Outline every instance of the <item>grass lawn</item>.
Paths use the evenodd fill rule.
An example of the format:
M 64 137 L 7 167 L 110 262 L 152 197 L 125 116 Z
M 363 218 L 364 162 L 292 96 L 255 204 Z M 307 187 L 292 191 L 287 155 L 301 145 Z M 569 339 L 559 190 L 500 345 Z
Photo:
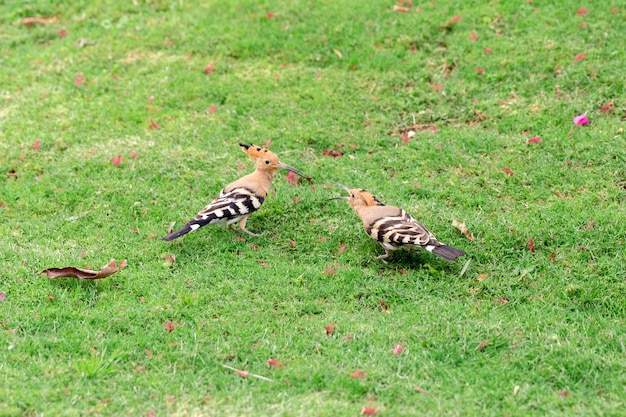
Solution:
M 519 416 L 626 415 L 626 7 L 619 1 L 386 1 L 326 0 L 262 1 L 172 0 L 44 2 L 3 1 L 0 14 L 0 416 L 207 416 L 339 416 L 374 415 Z M 230 182 L 254 169 L 237 143 L 266 144 L 284 161 L 314 177 L 315 183 L 290 184 L 281 170 L 266 203 L 247 221 L 250 231 L 268 233 L 259 237 L 210 226 L 169 243 L 161 240 L 175 221 L 180 227 Z M 345 202 L 328 200 L 345 192 L 330 181 L 369 190 L 383 202 L 403 207 L 446 243 L 468 253 L 451 263 L 424 252 L 395 252 L 387 265 L 374 258 L 385 251 L 365 234 L 360 221 Z M 100 268 L 112 258 L 129 261 L 125 269 L 103 280 L 49 279 L 37 273 L 45 268 L 69 266 Z M 475 237 L 472 241 L 451 225 L 463 220 Z M 572 119 L 584 113 L 591 123 L 579 127 Z M 28 25 L 28 16 L 49 19 Z

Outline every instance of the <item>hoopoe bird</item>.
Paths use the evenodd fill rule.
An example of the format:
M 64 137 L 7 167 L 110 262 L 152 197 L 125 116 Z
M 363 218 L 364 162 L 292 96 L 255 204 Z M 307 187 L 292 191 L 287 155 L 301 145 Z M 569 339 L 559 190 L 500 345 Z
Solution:
M 349 193 L 349 197 L 337 197 L 333 199 L 345 199 L 362 221 L 366 233 L 380 244 L 385 250 L 385 254 L 376 257 L 386 263 L 391 251 L 403 248 L 407 249 L 417 247 L 424 249 L 447 260 L 452 260 L 465 254 L 464 251 L 448 246 L 438 241 L 435 236 L 403 209 L 393 206 L 385 205 L 370 193 L 362 189 L 351 189 L 343 185 L 336 183 Z
M 284 168 L 310 180 L 312 179 L 299 170 L 280 161 L 277 155 L 267 149 L 255 145 L 239 144 L 242 149 L 256 164 L 255 171 L 227 185 L 212 202 L 206 206 L 192 219 L 181 228 L 164 237 L 163 240 L 170 241 L 206 225 L 219 224 L 226 224 L 230 229 L 232 224 L 239 222 L 239 229 L 253 236 L 261 236 L 250 231 L 246 227 L 248 217 L 262 205 L 266 198 L 271 186 L 276 172 L 278 168 Z

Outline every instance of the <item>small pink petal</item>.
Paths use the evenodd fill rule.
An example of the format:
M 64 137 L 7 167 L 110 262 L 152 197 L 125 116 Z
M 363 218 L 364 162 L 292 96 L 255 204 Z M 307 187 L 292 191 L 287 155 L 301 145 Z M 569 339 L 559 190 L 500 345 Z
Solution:
M 32 149 L 34 150 L 38 150 L 40 147 L 40 140 L 36 140 L 33 145 Z
M 533 238 L 529 238 L 527 245 L 528 249 L 529 249 L 534 253 L 536 252 Z
M 402 345 L 400 344 L 396 344 L 394 347 L 393 352 L 394 356 L 396 356 L 400 355 L 403 351 L 404 349 Z
M 408 135 L 403 135 L 405 136 L 402 136 L 401 140 L 404 142 L 409 142 L 409 138 Z
M 462 17 L 460 13 L 459 15 L 457 15 L 450 19 L 450 20 L 452 23 L 456 23 L 461 20 Z
M 580 126 L 585 125 L 590 123 L 589 119 L 586 116 L 586 114 L 581 114 L 573 119 L 573 123 L 576 125 Z
M 334 333 L 337 326 L 335 323 L 329 323 L 326 327 L 325 329 L 326 335 L 330 335 Z
M 119 167 L 121 163 L 122 155 L 118 155 L 118 156 L 111 159 L 110 161 L 114 166 Z
M 85 80 L 82 74 L 81 72 L 81 74 L 77 74 L 75 80 L 75 86 L 80 86 L 84 81 Z
M 481 74 L 485 72 L 485 70 L 481 68 L 476 68 L 476 72 L 478 73 L 482 73 Z
M 583 53 L 580 53 L 575 57 L 574 62 L 578 62 L 586 57 L 586 53 L 585 52 L 581 52 Z
M 149 120 L 151 128 L 156 130 L 160 128 L 158 124 L 151 118 L 149 118 Z
M 267 12 L 266 14 L 266 18 L 270 19 L 275 17 L 275 14 L 270 12 Z
M 587 14 L 588 10 L 585 8 L 581 8 L 577 10 L 576 14 L 579 15 L 583 15 Z
M 540 136 L 536 136 L 531 138 L 527 139 L 528 143 L 537 143 L 541 142 L 541 140 Z
M 5 301 L 6 297 L 4 293 L 0 292 L 0 302 L 4 302 Z
M 133 158 L 139 158 L 139 154 L 135 153 L 137 152 L 132 151 L 130 154 L 130 157 Z
M 501 170 L 506 174 L 511 176 L 513 175 L 513 171 L 510 168 L 506 167 Z
M 216 106 L 212 104 L 213 105 L 210 105 L 208 110 L 209 114 L 214 114 L 216 110 Z
M 493 52 L 493 50 L 489 48 L 485 48 L 483 51 L 484 54 L 489 54 Z
M 372 408 L 370 407 L 366 407 L 362 409 L 361 413 L 364 415 L 378 415 L 378 412 Z
M 248 373 L 244 371 L 238 370 L 236 372 L 240 377 L 244 378 L 248 376 Z
M 580 24 L 579 22 L 579 27 L 584 28 L 588 25 L 587 24 L 586 22 L 581 22 Z
M 154 417 L 156 416 L 154 412 L 153 411 L 149 411 L 147 415 L 149 417 Z
M 345 244 L 342 246 L 341 246 L 338 252 L 340 254 L 345 252 L 347 247 L 347 245 Z
M 286 178 L 288 183 L 293 185 L 297 185 L 298 183 L 299 178 L 298 177 L 294 172 L 290 171 L 289 172 Z
M 478 38 L 478 34 L 477 34 L 474 32 L 473 31 L 470 35 L 470 40 L 472 41 L 476 41 Z
M 285 365 L 277 359 L 268 359 L 267 362 L 269 366 L 274 367 L 282 367 Z
M 152 102 L 152 100 L 153 102 L 155 98 L 152 94 L 148 99 L 147 102 L 148 104 Z
M 356 370 L 356 371 L 350 374 L 350 377 L 353 378 L 364 378 L 368 375 L 367 374 L 363 372 L 359 369 Z
M 214 69 L 215 68 L 211 65 L 207 65 L 204 69 L 204 73 L 208 75 L 211 75 L 213 73 Z

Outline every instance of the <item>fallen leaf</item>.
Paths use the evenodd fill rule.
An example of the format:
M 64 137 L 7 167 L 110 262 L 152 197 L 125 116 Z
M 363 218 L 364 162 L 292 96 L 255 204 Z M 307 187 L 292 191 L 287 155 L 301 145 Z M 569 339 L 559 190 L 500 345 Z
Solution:
M 288 239 L 289 243 L 290 241 L 291 246 L 295 248 L 297 246 L 295 241 L 293 239 L 289 238 Z
M 33 150 L 37 150 L 39 149 L 41 144 L 40 141 L 41 140 L 36 140 L 33 145 L 32 148 Z
M 110 162 L 114 165 L 114 166 L 119 167 L 121 163 L 122 155 L 118 155 L 117 157 L 111 158 Z
M 518 393 L 520 389 L 520 386 L 516 385 L 513 390 L 513 394 L 515 397 Z
M 135 153 L 137 152 L 132 151 L 130 154 L 130 157 L 133 158 L 139 158 L 139 154 Z
M 455 23 L 456 23 L 461 20 L 462 16 L 460 15 L 461 14 L 457 15 L 450 19 L 450 22 Z
M 534 241 L 532 237 L 530 237 L 527 243 L 527 248 L 531 250 L 531 252 L 535 253 L 536 252 L 534 244 Z
M 270 12 L 267 12 L 266 14 L 266 18 L 270 19 L 275 17 L 275 14 Z
M 526 141 L 529 143 L 539 143 L 541 142 L 541 138 L 540 136 L 537 136 L 530 138 Z
M 551 252 L 549 256 L 549 259 L 551 263 L 554 263 L 556 260 L 556 254 L 555 252 Z
M 66 37 L 69 33 L 69 31 L 65 29 L 64 29 L 57 31 L 57 35 L 62 39 Z
M 502 169 L 503 172 L 508 175 L 511 176 L 513 175 L 513 171 L 510 168 L 506 167 Z
M 479 274 L 477 278 L 478 281 L 481 282 L 489 276 L 489 274 L 487 273 L 481 273 L 483 274 Z
M 336 270 L 335 270 L 333 265 L 329 265 L 325 268 L 324 272 L 324 276 L 328 276 L 335 275 L 337 274 Z
M 144 349 L 144 353 L 149 357 L 152 357 L 153 356 L 153 352 L 148 349 Z
M 66 277 L 95 280 L 105 278 L 119 271 L 127 266 L 127 260 L 122 260 L 118 265 L 115 259 L 111 259 L 109 263 L 102 267 L 100 271 L 96 271 L 92 270 L 73 267 L 55 268 L 50 268 L 40 272 L 39 274 L 44 274 L 52 279 Z
M 75 86 L 79 86 L 83 84 L 85 79 L 82 73 L 80 73 L 76 75 L 75 80 Z
M 470 35 L 470 40 L 472 41 L 476 41 L 478 38 L 478 34 L 477 34 L 474 32 L 473 31 Z
M 478 350 L 482 350 L 488 345 L 490 341 L 489 340 L 485 340 L 485 341 L 478 345 L 476 349 Z
M 289 171 L 286 178 L 288 183 L 293 185 L 297 185 L 298 183 L 299 178 L 294 172 L 290 171 Z
M 214 114 L 216 110 L 216 106 L 212 104 L 212 105 L 209 106 L 208 113 L 210 114 Z
M 567 397 L 568 395 L 568 391 L 566 390 L 564 390 L 557 393 L 557 395 L 561 397 Z
M 393 355 L 396 356 L 400 355 L 403 351 L 404 349 L 403 345 L 399 344 L 396 344 L 393 349 Z
M 379 299 L 379 303 L 384 310 L 389 310 L 389 308 L 385 301 L 381 299 L 380 301 Z
M 588 10 L 585 8 L 581 8 L 577 10 L 576 14 L 579 15 L 583 15 L 587 14 Z
M 586 53 L 584 52 L 577 54 L 574 60 L 574 62 L 578 62 L 586 57 Z
M 334 333 L 336 329 L 337 325 L 334 323 L 329 323 L 325 328 L 326 335 L 330 335 Z
M 351 376 L 349 377 L 354 378 L 364 378 L 368 375 L 367 374 L 363 372 L 359 369 L 358 369 L 349 375 Z
M 50 301 L 54 301 L 54 297 L 49 293 L 47 295 L 48 300 Z
M 347 248 L 347 245 L 345 244 L 343 245 L 342 245 L 338 251 L 339 254 L 341 254 L 345 252 Z
M 370 407 L 364 407 L 361 412 L 364 415 L 378 415 L 378 412 L 372 408 Z
M 334 158 L 342 157 L 343 153 L 342 151 L 328 150 L 329 149 L 322 151 L 322 155 L 325 156 L 330 156 Z
M 475 238 L 471 232 L 467 227 L 465 223 L 466 222 L 460 222 L 456 220 L 453 220 L 452 225 L 452 226 L 456 228 L 469 239 L 473 241 L 475 240 Z
M 171 40 L 167 37 L 165 37 L 164 40 L 164 44 L 167 46 L 172 46 L 174 43 L 175 42 Z
M 171 254 L 166 254 L 161 257 L 167 261 L 168 261 L 172 264 L 176 263 L 175 262 L 175 257 Z
M 590 220 L 585 227 L 585 230 L 589 230 L 595 226 L 596 222 L 594 220 Z
M 21 19 L 18 23 L 18 24 L 25 25 L 31 27 L 37 24 L 38 25 L 45 25 L 54 23 L 58 22 L 58 17 L 26 17 Z
M 476 72 L 481 74 L 485 72 L 486 71 L 482 68 L 478 67 L 476 68 Z
M 214 69 L 215 68 L 211 65 L 207 65 L 204 69 L 204 73 L 208 75 L 211 75 L 213 73 Z
M 339 50 L 335 49 L 333 49 L 333 52 L 340 58 L 338 59 L 342 59 L 342 54 Z
M 585 22 L 580 22 L 579 25 L 579 27 L 583 28 L 587 27 L 587 23 Z
M 409 139 L 408 135 L 405 135 L 401 137 L 401 141 L 404 142 L 409 142 Z
M 613 102 L 609 102 L 608 104 L 602 106 L 600 110 L 607 116 L 609 116 L 609 112 L 613 109 L 614 105 Z
M 393 11 L 398 12 L 405 13 L 409 11 L 409 8 L 407 7 L 396 5 L 393 6 Z
M 494 51 L 493 50 L 489 48 L 485 48 L 483 51 L 484 54 L 490 54 Z
M 155 129 L 160 129 L 159 125 L 157 125 L 155 121 L 151 118 L 149 118 L 149 120 L 151 128 L 157 130 Z

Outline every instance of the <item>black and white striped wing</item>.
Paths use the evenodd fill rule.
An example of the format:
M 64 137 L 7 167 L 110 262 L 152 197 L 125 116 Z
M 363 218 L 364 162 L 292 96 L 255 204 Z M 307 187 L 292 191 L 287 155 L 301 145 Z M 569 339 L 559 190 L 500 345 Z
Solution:
M 194 231 L 206 225 L 217 224 L 231 224 L 236 222 L 255 211 L 263 204 L 265 197 L 255 194 L 253 190 L 245 187 L 238 187 L 228 191 L 222 190 L 218 196 L 209 204 L 202 209 L 193 219 L 188 222 L 180 229 L 163 238 L 165 240 L 172 240 L 189 232 Z
M 395 216 L 385 216 L 378 219 L 366 228 L 366 232 L 374 239 L 381 243 L 384 247 L 391 250 L 406 245 L 411 245 L 423 247 L 430 250 L 434 247 L 440 244 L 432 234 L 409 214 L 401 209 L 399 214 Z

